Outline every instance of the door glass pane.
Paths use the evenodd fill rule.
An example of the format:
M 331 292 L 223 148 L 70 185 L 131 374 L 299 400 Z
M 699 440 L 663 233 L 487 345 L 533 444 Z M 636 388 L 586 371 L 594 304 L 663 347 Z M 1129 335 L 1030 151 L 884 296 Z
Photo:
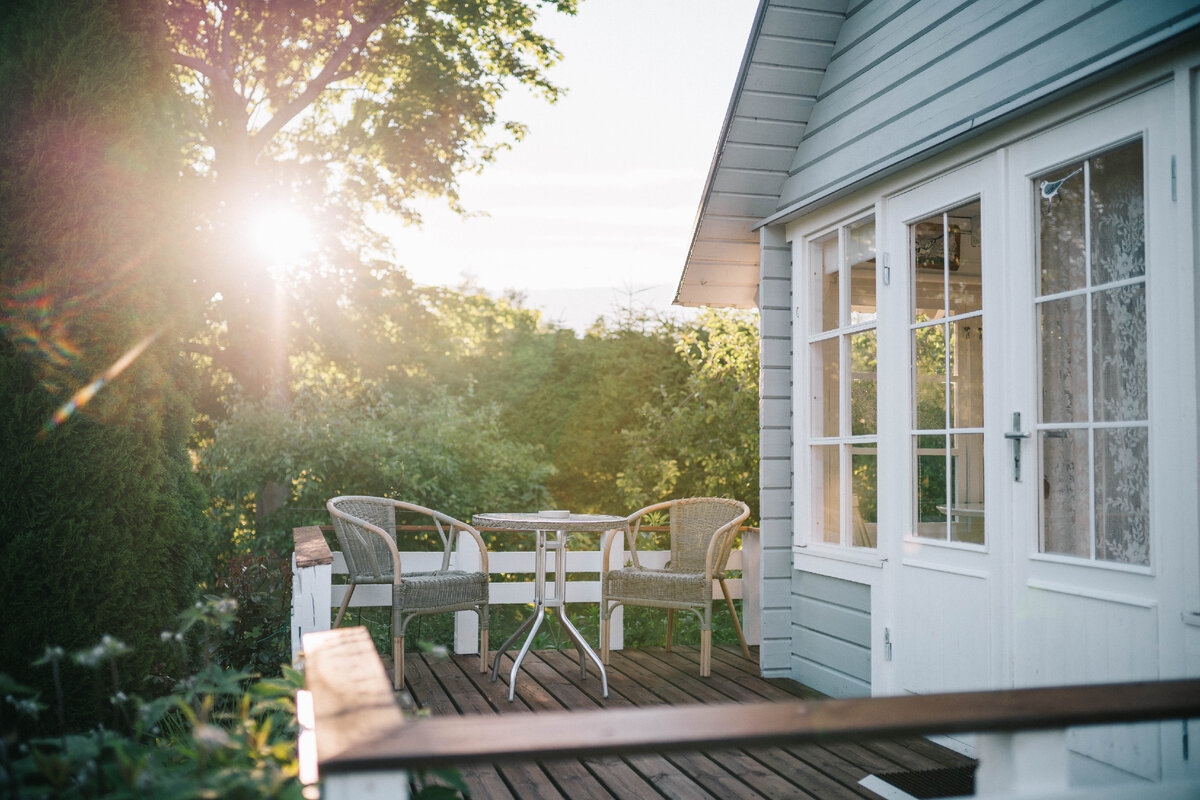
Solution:
M 817 540 L 835 544 L 840 542 L 840 462 L 838 445 L 813 446 L 813 506 L 815 513 L 814 535 Z
M 918 222 L 911 227 L 913 278 L 914 315 L 911 321 L 920 322 L 942 317 L 945 312 L 945 273 L 943 268 L 946 251 L 943 224 L 943 215 L 939 214 Z
M 1084 168 L 1081 161 L 1046 173 L 1034 181 L 1038 193 L 1040 224 L 1039 248 L 1040 272 L 1040 295 L 1048 295 L 1080 288 L 1085 285 L 1086 266 L 1084 224 Z
M 984 489 L 983 434 L 953 434 L 950 439 L 952 445 L 950 463 L 951 473 L 948 480 L 950 495 L 950 537 L 952 541 L 980 544 L 984 543 Z
M 1143 427 L 1131 428 L 1104 428 L 1096 430 L 1095 474 L 1096 480 L 1096 558 L 1130 564 L 1149 565 L 1148 460 L 1148 430 Z
M 877 434 L 877 385 L 876 362 L 876 330 L 871 330 L 850 335 L 851 383 L 851 434 L 856 436 Z
M 1097 156 L 1089 160 L 1092 276 L 1092 285 L 1099 285 L 1145 274 L 1145 257 L 1142 146 L 1140 140 Z
M 947 309 L 949 315 L 963 314 L 982 309 L 982 256 L 981 205 L 978 200 L 948 212 L 946 237 L 950 256 L 948 273 L 949 287 L 949 301 Z
M 1139 140 L 1046 174 L 1033 185 L 1039 196 L 1042 292 L 1062 295 L 1054 300 L 1039 303 L 1041 368 L 1040 460 L 1042 487 L 1042 547 L 1043 551 L 1144 566 L 1149 564 L 1148 381 L 1144 190 L 1142 144 Z M 1073 423 L 1071 429 L 1054 429 L 1060 423 Z
M 1045 552 L 1090 557 L 1090 462 L 1087 429 L 1064 430 L 1044 430 L 1040 432 L 1041 473 L 1042 477 L 1042 550 Z
M 922 430 L 946 428 L 946 326 L 939 324 L 914 329 L 913 334 L 913 351 L 915 362 L 915 427 Z
M 1052 423 L 1087 421 L 1088 415 L 1087 314 L 1085 295 L 1076 295 L 1040 304 L 1042 361 L 1042 421 Z
M 835 437 L 839 434 L 839 338 L 836 337 L 813 344 L 811 348 L 811 356 L 813 380 L 813 435 L 819 437 Z
M 974 316 L 949 326 L 951 338 L 949 349 L 951 365 L 951 384 L 950 427 L 983 427 L 983 316 Z
M 947 488 L 948 466 L 948 437 L 944 435 L 913 436 L 916 450 L 916 536 L 946 540 L 947 534 L 948 492 Z
M 873 452 L 860 452 L 852 448 L 851 464 L 853 485 L 852 510 L 852 545 L 858 547 L 876 547 L 877 509 L 877 455 Z
M 847 236 L 847 261 L 850 272 L 851 306 L 850 324 L 856 325 L 876 320 L 876 269 L 875 226 L 873 217 L 849 226 Z
M 813 247 L 813 254 L 815 289 L 813 293 L 815 308 L 813 318 L 819 321 L 819 332 L 835 330 L 839 325 L 839 280 L 840 276 L 838 252 L 838 234 L 834 232 L 814 242 Z
M 1148 412 L 1145 285 L 1135 284 L 1093 293 L 1093 383 L 1095 420 L 1107 421 L 1146 420 Z

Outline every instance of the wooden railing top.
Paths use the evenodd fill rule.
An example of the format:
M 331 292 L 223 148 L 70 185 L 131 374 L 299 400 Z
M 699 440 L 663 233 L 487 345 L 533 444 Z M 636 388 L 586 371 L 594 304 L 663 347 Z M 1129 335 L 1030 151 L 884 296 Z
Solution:
M 294 548 L 297 568 L 303 568 L 334 563 L 332 553 L 325 540 L 321 529 L 318 525 L 293 528 Z
M 1200 717 L 1200 679 L 844 700 L 770 702 L 542 713 L 535 715 L 425 718 L 400 724 L 389 685 L 365 629 L 343 629 L 304 636 L 307 680 L 316 701 L 319 765 L 324 774 L 365 770 L 431 768 L 444 765 L 513 760 L 789 744 L 961 732 L 997 732 Z

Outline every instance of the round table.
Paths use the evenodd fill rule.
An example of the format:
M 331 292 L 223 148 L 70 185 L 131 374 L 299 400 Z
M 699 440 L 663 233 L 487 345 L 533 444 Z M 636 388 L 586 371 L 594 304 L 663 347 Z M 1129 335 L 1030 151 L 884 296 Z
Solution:
M 517 672 L 545 618 L 547 609 L 555 609 L 555 616 L 579 652 L 581 676 L 586 678 L 586 660 L 590 659 L 598 670 L 602 681 L 602 696 L 608 698 L 607 673 L 598 655 L 586 642 L 567 616 L 565 610 L 565 588 L 566 532 L 601 532 L 627 528 L 627 518 L 618 516 L 586 514 L 506 513 L 489 513 L 472 516 L 472 523 L 477 529 L 527 531 L 535 532 L 536 541 L 535 584 L 535 613 L 524 621 L 496 652 L 493 664 L 491 679 L 496 681 L 501 657 L 525 630 L 531 628 L 512 666 L 510 673 L 508 699 L 513 702 Z M 546 590 L 546 554 L 548 550 L 556 551 L 554 574 L 554 594 L 548 597 Z

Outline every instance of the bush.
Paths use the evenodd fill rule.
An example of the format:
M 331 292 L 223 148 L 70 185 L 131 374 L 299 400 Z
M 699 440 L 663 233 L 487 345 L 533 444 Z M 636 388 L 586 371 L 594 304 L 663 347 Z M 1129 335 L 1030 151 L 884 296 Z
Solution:
M 6 702 L 20 718 L 19 725 L 10 712 L 0 716 L 12 721 L 3 729 L 5 752 L 17 757 L 4 759 L 0 787 L 6 794 L 26 798 L 123 798 L 142 797 L 301 798 L 296 747 L 295 692 L 304 685 L 300 674 L 286 667 L 280 680 L 257 680 L 248 672 L 222 668 L 215 658 L 218 639 L 232 628 L 236 604 L 228 599 L 211 598 L 184 613 L 178 630 L 162 632 L 161 640 L 173 644 L 182 663 L 198 662 L 198 669 L 179 682 L 174 692 L 149 703 L 123 691 L 120 668 L 132 653 L 128 647 L 114 637 L 104 636 L 98 645 L 79 651 L 69 659 L 62 648 L 50 647 L 36 664 L 54 677 L 57 718 L 62 719 L 61 670 L 73 661 L 108 682 L 108 710 L 84 733 L 68 734 L 61 726 L 56 737 L 40 728 L 46 709 L 31 691 L 0 674 L 0 687 L 8 695 Z M 199 656 L 190 651 L 189 642 L 200 647 Z
M 190 431 L 189 370 L 178 357 L 171 319 L 178 305 L 178 270 L 162 240 L 178 158 L 162 107 L 168 87 L 143 27 L 154 8 L 138 0 L 117 4 L 64 0 L 10 3 L 0 18 L 0 175 L 0 265 L 4 278 L 0 312 L 0 479 L 0 600 L 6 619 L 0 630 L 0 669 L 46 691 L 46 676 L 28 666 L 52 641 L 75 649 L 110 632 L 133 645 L 128 667 L 144 675 L 155 658 L 153 633 L 194 599 L 209 550 L 202 495 L 184 446 Z M 75 717 L 85 715 L 100 701 L 88 681 L 71 679 L 68 708 Z

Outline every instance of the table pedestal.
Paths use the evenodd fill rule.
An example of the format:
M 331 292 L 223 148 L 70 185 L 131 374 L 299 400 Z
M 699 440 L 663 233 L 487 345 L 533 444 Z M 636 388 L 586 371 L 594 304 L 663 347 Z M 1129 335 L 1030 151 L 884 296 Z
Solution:
M 565 562 L 567 549 L 565 531 L 561 530 L 554 531 L 536 530 L 535 586 L 535 613 L 523 622 L 496 652 L 492 669 L 491 680 L 496 682 L 501 657 L 526 629 L 530 631 L 512 665 L 509 676 L 508 701 L 513 701 L 518 670 L 546 616 L 547 610 L 553 609 L 557 620 L 573 643 L 579 654 L 581 678 L 587 678 L 587 659 L 591 660 L 598 670 L 602 681 L 602 697 L 608 698 L 608 688 L 606 670 L 598 655 L 586 642 L 567 616 L 565 606 L 565 589 L 566 575 Z M 546 583 L 546 556 L 548 551 L 555 551 L 554 594 L 548 598 Z M 548 541 L 548 533 L 552 539 Z

